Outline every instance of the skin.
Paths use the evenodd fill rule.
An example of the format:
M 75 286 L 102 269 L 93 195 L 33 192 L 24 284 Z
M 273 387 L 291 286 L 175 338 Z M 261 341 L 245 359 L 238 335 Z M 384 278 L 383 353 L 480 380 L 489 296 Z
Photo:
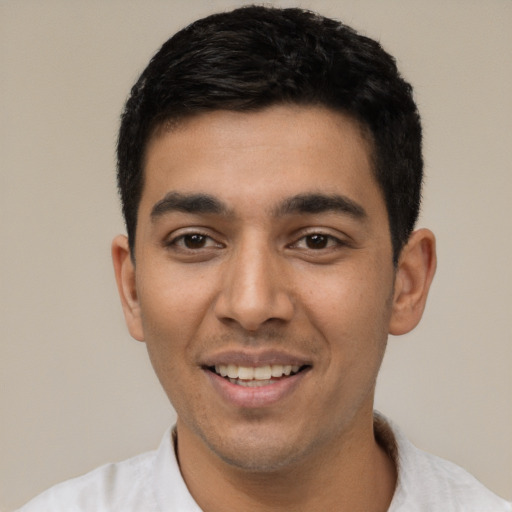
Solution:
M 155 370 L 178 415 L 178 454 L 182 475 L 202 510 L 251 510 L 387 510 L 393 494 L 396 477 L 395 467 L 374 440 L 372 411 L 376 379 L 389 335 L 409 332 L 420 320 L 435 267 L 435 240 L 430 230 L 416 230 L 402 252 L 398 266 L 394 268 L 386 206 L 371 171 L 371 148 L 353 119 L 318 107 L 275 106 L 257 113 L 213 112 L 188 119 L 175 128 L 158 132 L 148 144 L 145 166 L 145 183 L 139 210 L 134 259 L 130 258 L 127 239 L 121 235 L 113 241 L 113 261 L 128 328 L 135 339 L 145 342 Z M 249 392 L 216 376 L 207 368 L 216 363 L 233 362 L 253 366 L 272 361 L 297 360 L 306 368 L 275 393 L 271 385 Z M 297 204 L 297 195 L 343 198 L 349 207 L 327 207 L 317 213 Z M 203 201 L 183 211 L 183 198 L 199 193 L 221 205 L 215 211 Z

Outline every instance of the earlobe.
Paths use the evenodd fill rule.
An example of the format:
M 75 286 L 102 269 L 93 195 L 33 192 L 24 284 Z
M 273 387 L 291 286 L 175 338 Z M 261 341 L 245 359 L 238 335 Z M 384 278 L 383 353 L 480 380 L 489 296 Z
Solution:
M 112 257 L 117 285 L 127 326 L 132 337 L 139 341 L 144 341 L 140 307 L 136 288 L 135 269 L 135 265 L 131 257 L 127 236 L 119 235 L 112 241 Z
M 435 237 L 431 231 L 426 229 L 421 229 L 412 233 L 407 244 L 402 250 L 396 272 L 392 311 L 389 328 L 389 333 L 395 335 L 405 334 L 415 328 L 422 317 L 430 286 L 435 273 L 436 261 Z

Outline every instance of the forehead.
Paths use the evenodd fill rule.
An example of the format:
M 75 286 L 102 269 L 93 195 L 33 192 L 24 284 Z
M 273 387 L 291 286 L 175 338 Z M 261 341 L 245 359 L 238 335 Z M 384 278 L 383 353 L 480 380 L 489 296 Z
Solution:
M 355 201 L 368 203 L 383 202 L 372 171 L 372 146 L 358 123 L 348 116 L 320 107 L 276 106 L 257 112 L 214 111 L 186 119 L 171 128 L 158 130 L 148 143 L 145 162 L 145 175 L 140 214 L 149 208 L 170 192 L 191 193 L 206 193 L 219 197 L 228 205 L 269 211 L 272 203 L 298 194 L 309 193 L 338 194 L 352 197 Z

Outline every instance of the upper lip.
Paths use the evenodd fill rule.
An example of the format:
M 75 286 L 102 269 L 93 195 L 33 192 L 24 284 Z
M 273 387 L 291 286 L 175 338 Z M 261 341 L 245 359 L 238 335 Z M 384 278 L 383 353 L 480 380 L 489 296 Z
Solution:
M 229 350 L 219 351 L 214 354 L 206 356 L 201 362 L 201 366 L 206 367 L 211 367 L 221 364 L 231 364 L 239 366 L 256 367 L 268 365 L 296 365 L 300 366 L 311 365 L 311 360 L 303 356 L 280 350 L 267 349 L 262 351 L 233 350 Z

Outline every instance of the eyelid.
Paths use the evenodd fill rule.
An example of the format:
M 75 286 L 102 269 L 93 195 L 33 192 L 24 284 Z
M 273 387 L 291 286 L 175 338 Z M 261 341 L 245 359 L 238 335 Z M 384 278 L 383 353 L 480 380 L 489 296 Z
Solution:
M 208 249 L 214 247 L 224 247 L 225 245 L 221 242 L 219 242 L 215 236 L 212 236 L 212 234 L 209 230 L 201 228 L 193 227 L 179 229 L 174 231 L 164 238 L 163 243 L 164 247 L 178 247 L 184 250 L 191 251 L 198 250 L 202 249 L 191 249 L 177 243 L 178 242 L 184 240 L 185 237 L 189 236 L 198 235 L 204 237 L 210 241 L 214 241 L 214 245 L 210 244 L 204 248 Z
M 303 248 L 304 250 L 315 251 L 329 250 L 330 249 L 347 245 L 341 240 L 331 235 L 327 235 L 319 233 L 315 233 L 313 234 L 305 235 L 292 244 L 292 248 Z M 306 244 L 305 240 L 310 236 L 314 236 L 316 235 L 322 236 L 327 239 L 327 243 L 325 247 L 321 247 L 316 249 L 311 247 L 303 246 L 305 247 L 299 247 L 304 240 L 304 245 Z
M 289 247 L 297 247 L 299 243 L 304 240 L 308 237 L 317 235 L 324 237 L 328 239 L 328 246 L 323 250 L 337 246 L 346 246 L 350 245 L 350 240 L 348 236 L 341 233 L 333 234 L 331 230 L 327 229 L 317 228 L 310 228 L 306 230 L 300 230 L 295 234 L 294 239 L 295 241 L 290 244 Z M 314 250 L 309 248 L 305 248 L 309 250 Z M 317 252 L 321 249 L 316 249 Z

